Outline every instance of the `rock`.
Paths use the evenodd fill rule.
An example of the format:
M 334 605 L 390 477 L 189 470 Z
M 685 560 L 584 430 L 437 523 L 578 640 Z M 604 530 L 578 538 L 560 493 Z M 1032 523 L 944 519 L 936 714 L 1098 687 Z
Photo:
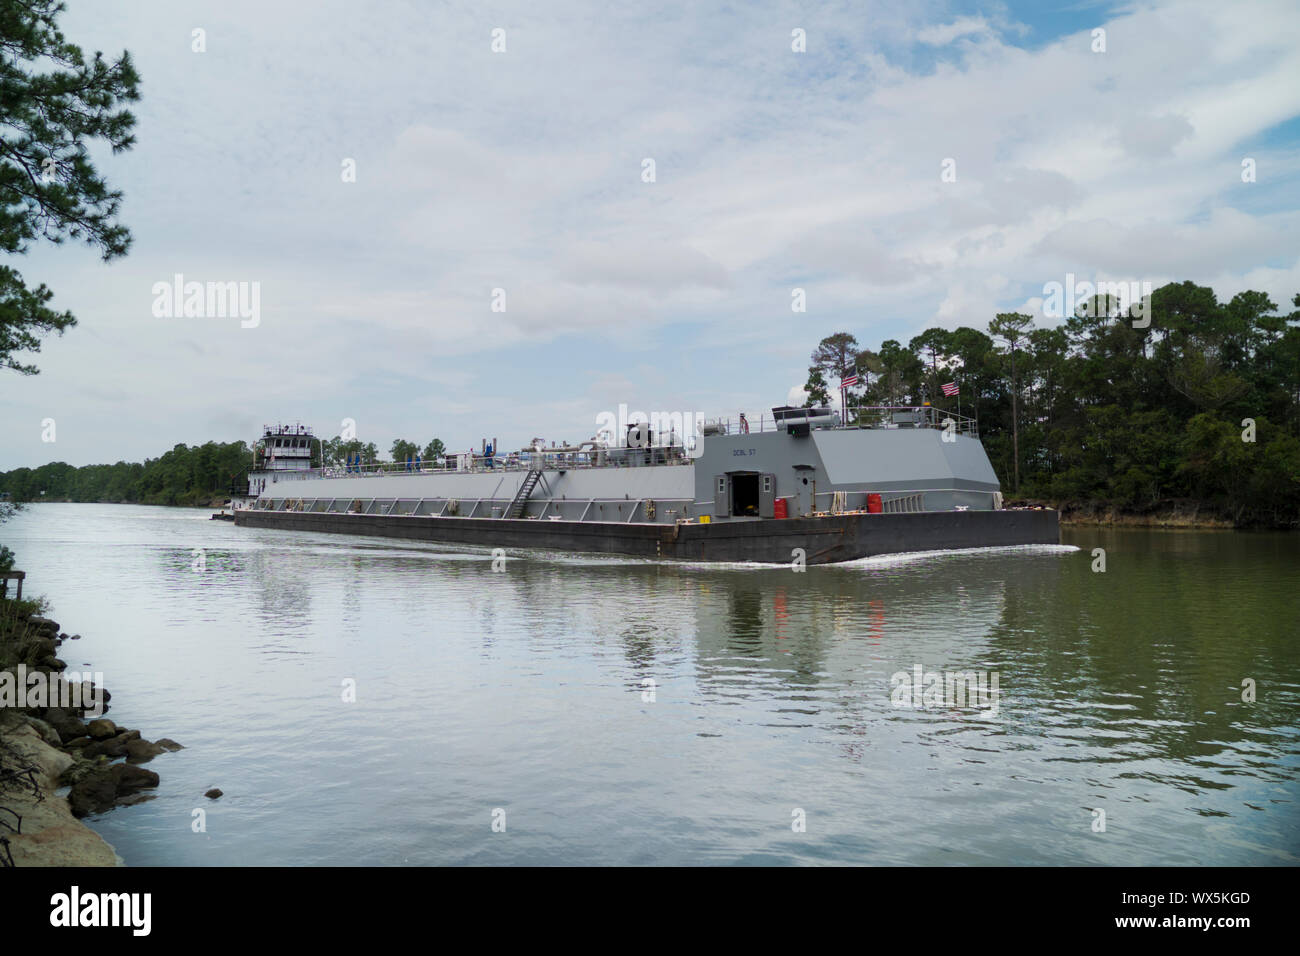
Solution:
M 49 706 L 47 710 L 60 712 L 81 717 L 88 706 L 92 705 L 91 697 L 82 695 L 83 687 L 81 681 L 69 680 L 63 675 L 50 675 Z M 53 722 L 48 715 L 43 718 Z M 94 717 L 101 716 L 97 712 Z
M 69 640 L 80 640 L 82 635 L 78 634 L 73 634 L 68 637 Z
M 82 756 L 86 758 L 93 758 L 101 755 L 113 758 L 126 756 L 128 744 L 133 740 L 127 734 L 123 733 L 108 739 L 94 741 L 82 749 Z
M 56 780 L 63 773 L 70 769 L 76 762 L 75 758 L 60 751 L 52 755 L 44 762 L 44 766 L 48 773 Z
M 21 834 L 6 831 L 5 836 L 15 863 L 20 867 L 64 867 L 113 866 L 120 863 L 112 848 L 95 833 L 75 819 L 68 801 L 54 796 L 58 781 L 69 775 L 76 766 L 94 767 L 83 760 L 73 764 L 73 758 L 50 747 L 41 741 L 36 730 L 11 715 L 18 726 L 6 732 L 5 742 L 12 750 L 11 757 L 20 763 L 37 767 L 41 791 L 35 795 L 20 788 L 6 790 L 3 804 L 22 818 Z M 5 723 L 5 714 L 0 711 L 0 725 Z
M 39 632 L 51 634 L 51 636 L 57 636 L 61 629 L 58 623 L 50 619 L 39 616 L 33 616 L 28 619 L 28 624 L 33 628 Z
M 223 795 L 223 791 L 217 788 L 213 788 L 205 792 L 204 796 L 213 800 L 217 799 Z
M 161 738 L 155 743 L 160 747 L 169 752 L 173 752 L 185 749 L 184 746 L 169 738 Z
M 38 636 L 30 641 L 28 646 L 35 651 L 41 656 L 52 656 L 56 653 L 58 645 L 56 640 L 47 636 Z
M 92 813 L 105 812 L 117 803 L 120 798 L 127 798 L 141 790 L 157 787 L 159 780 L 158 774 L 128 764 L 94 767 L 73 784 L 68 799 L 74 815 L 80 818 Z
M 158 774 L 148 770 L 128 764 L 117 764 L 110 767 L 110 772 L 115 782 L 118 796 L 137 792 L 142 789 L 157 787 L 160 780 Z
M 22 719 L 34 729 L 45 743 L 53 747 L 58 748 L 62 746 L 62 741 L 56 729 L 45 721 L 30 715 L 24 714 Z
M 100 689 L 91 679 L 67 683 L 77 685 L 77 691 L 79 695 L 79 699 L 85 706 L 81 707 L 83 711 L 89 711 L 95 706 L 95 702 L 103 705 L 102 710 L 92 716 L 99 716 L 108 709 L 107 704 L 111 699 L 111 695 L 107 689 Z M 84 668 L 91 665 L 83 664 Z
M 54 656 L 47 656 L 39 659 L 36 663 L 37 667 L 56 672 L 61 672 L 67 668 L 66 662 Z
M 57 645 L 51 638 L 41 635 L 27 637 L 17 643 L 17 652 L 20 659 L 37 662 L 55 656 L 57 649 Z
M 68 796 L 68 802 L 74 816 L 83 817 L 93 813 L 103 812 L 111 808 L 116 800 L 117 784 L 109 767 L 101 767 L 83 777 L 74 784 Z
M 89 737 L 87 725 L 77 717 L 71 717 L 54 725 L 65 745 L 74 740 Z
M 72 787 L 85 778 L 108 768 L 109 764 L 105 761 L 80 759 L 74 756 L 72 764 L 64 770 L 58 779 L 58 785 Z
M 51 746 L 42 739 L 38 729 L 25 721 L 17 718 L 6 733 L 5 743 L 11 751 L 10 756 L 20 765 L 34 766 L 38 776 L 52 783 L 73 764 L 73 758 Z M 6 801 L 21 796 L 22 788 L 17 791 L 9 790 L 5 794 Z
M 127 741 L 126 747 L 127 763 L 136 764 L 147 762 L 155 756 L 167 752 L 164 748 L 152 742 L 142 739 Z
M 98 740 L 113 737 L 118 733 L 116 726 L 112 721 L 106 718 L 100 718 L 91 721 L 88 726 L 88 732 L 90 736 Z
M 46 710 L 44 718 L 56 731 L 65 745 L 70 741 L 88 735 L 88 728 L 85 722 L 72 713 L 62 708 L 52 707 Z
M 93 741 L 81 748 L 81 756 L 87 759 L 92 759 L 101 756 L 115 757 L 122 754 L 113 752 L 118 748 L 112 747 L 111 737 L 109 740 L 103 740 Z M 125 753 L 124 746 L 121 749 L 121 753 Z
M 72 739 L 64 744 L 64 749 L 69 750 L 83 748 L 92 743 L 92 739 L 88 736 L 83 736 Z
M 64 801 L 56 800 L 26 808 L 27 812 L 23 814 L 23 835 L 11 837 L 11 848 L 16 867 L 112 867 L 120 863 L 112 847 L 91 829 L 77 821 Z

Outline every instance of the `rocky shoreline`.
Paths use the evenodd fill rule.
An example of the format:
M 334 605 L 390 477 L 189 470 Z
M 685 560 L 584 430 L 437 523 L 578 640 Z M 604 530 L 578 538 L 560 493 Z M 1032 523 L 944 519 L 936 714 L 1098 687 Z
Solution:
M 114 866 L 122 863 L 111 846 L 79 819 L 146 799 L 159 782 L 158 773 L 140 766 L 161 754 L 184 748 L 167 738 L 153 742 L 103 716 L 112 694 L 88 680 L 68 681 L 62 676 L 68 665 L 56 655 L 63 642 L 80 638 L 62 633 L 57 622 L 9 603 L 0 634 L 0 703 L 0 866 Z M 39 696 L 28 688 L 34 685 L 44 689 Z

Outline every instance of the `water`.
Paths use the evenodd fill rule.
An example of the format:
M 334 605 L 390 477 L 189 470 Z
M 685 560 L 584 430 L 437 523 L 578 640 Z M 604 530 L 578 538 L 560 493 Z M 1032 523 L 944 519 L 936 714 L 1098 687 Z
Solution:
M 875 559 L 806 571 L 518 553 L 494 573 L 491 555 L 380 540 L 235 528 L 196 510 L 50 503 L 33 507 L 2 529 L 33 592 L 47 595 L 64 630 L 84 635 L 61 650 L 72 668 L 102 671 L 115 699 L 109 716 L 153 739 L 169 735 L 189 748 L 150 763 L 163 779 L 154 799 L 91 819 L 129 865 L 352 864 L 1295 864 L 1300 853 L 1300 727 L 1299 535 L 1067 530 L 1066 545 Z M 996 715 L 976 707 L 895 708 L 890 676 L 922 669 L 996 671 L 1000 690 Z M 1092 572 L 1094 547 L 1106 549 L 1106 573 Z M 1242 702 L 1242 680 L 1257 682 L 1257 701 Z M 206 810 L 206 832 L 193 833 L 194 809 Z M 342 701 L 346 679 L 356 681 L 356 703 Z M 504 810 L 505 832 L 492 832 L 496 809 Z M 215 785 L 227 794 L 214 803 L 201 795 Z

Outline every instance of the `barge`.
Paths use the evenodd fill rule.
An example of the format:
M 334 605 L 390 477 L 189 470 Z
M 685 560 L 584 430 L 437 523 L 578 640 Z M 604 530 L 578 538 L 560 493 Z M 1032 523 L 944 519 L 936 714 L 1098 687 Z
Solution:
M 603 434 L 576 445 L 545 445 L 541 440 L 504 456 L 485 440 L 479 453 L 452 454 L 430 461 L 321 465 L 321 442 L 302 425 L 263 427 L 245 483 L 231 501 L 236 526 L 364 535 L 482 547 L 606 553 L 691 561 L 817 565 L 891 553 L 1060 543 L 1058 515 L 1054 510 L 1004 509 L 999 484 L 971 419 L 923 406 L 852 408 L 847 421 L 831 409 L 779 407 L 756 423 L 723 421 L 657 432 L 646 422 L 633 422 L 622 435 Z

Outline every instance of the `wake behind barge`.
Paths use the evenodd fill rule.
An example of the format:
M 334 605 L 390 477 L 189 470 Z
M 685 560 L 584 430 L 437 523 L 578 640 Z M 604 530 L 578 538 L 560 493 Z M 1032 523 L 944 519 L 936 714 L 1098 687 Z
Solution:
M 693 561 L 827 564 L 874 555 L 936 550 L 1059 543 L 1058 514 L 1051 510 L 1004 510 L 997 478 L 969 419 L 926 406 L 857 409 L 849 425 L 828 409 L 777 408 L 751 431 L 748 423 L 712 422 L 680 441 L 675 431 L 654 435 L 646 424 L 634 424 L 616 441 L 593 439 L 576 446 L 534 446 L 498 456 L 486 442 L 482 454 L 453 454 L 437 460 L 313 468 L 317 439 L 303 426 L 264 427 L 243 493 L 231 496 L 236 526 L 378 536 L 473 546 L 606 553 Z

